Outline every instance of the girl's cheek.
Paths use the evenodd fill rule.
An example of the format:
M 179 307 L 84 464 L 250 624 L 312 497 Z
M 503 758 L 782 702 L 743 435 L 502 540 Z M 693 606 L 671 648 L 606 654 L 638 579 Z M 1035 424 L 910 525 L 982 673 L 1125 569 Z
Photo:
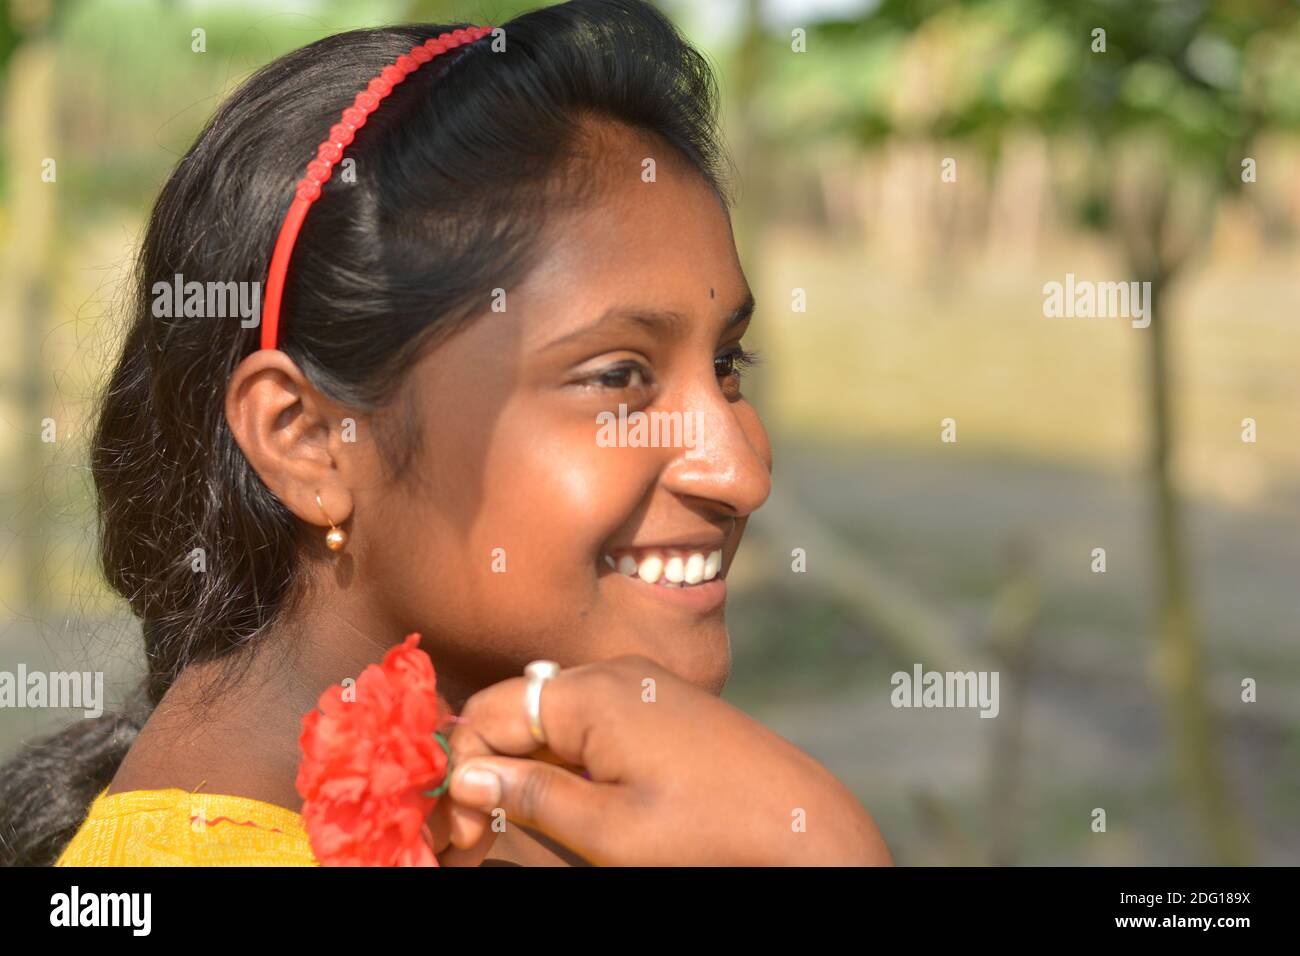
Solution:
M 631 535 L 638 511 L 652 492 L 660 462 L 656 449 L 602 447 L 597 440 L 599 426 L 593 414 L 590 421 L 575 421 L 571 411 L 553 418 L 533 405 L 527 415 L 510 415 L 500 420 L 486 459 L 484 498 L 477 504 L 473 549 L 486 572 L 480 579 L 484 601 L 504 600 L 538 610 L 557 600 L 570 607 L 592 588 L 603 548 L 614 535 Z M 494 566 L 509 571 L 503 574 L 493 570 L 493 554 L 499 555 Z
M 525 516 L 520 519 L 532 525 L 541 544 L 549 549 L 553 561 L 565 554 L 567 563 L 585 564 L 600 557 L 597 551 L 629 523 L 653 486 L 656 472 L 653 457 L 635 449 L 598 447 L 593 436 L 587 436 L 587 441 L 571 441 L 564 449 L 554 448 L 543 452 L 531 463 Z

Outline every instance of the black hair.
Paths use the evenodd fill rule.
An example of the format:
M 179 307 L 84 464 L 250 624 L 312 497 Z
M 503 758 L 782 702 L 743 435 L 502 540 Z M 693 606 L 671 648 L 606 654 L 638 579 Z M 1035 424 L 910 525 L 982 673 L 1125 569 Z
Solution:
M 129 327 L 105 394 L 91 450 L 103 573 L 141 621 L 149 676 L 125 714 L 105 715 L 26 746 L 0 771 L 0 863 L 52 864 L 84 818 L 92 800 L 111 780 L 144 721 L 183 669 L 198 661 L 234 661 L 292 604 L 310 549 L 295 518 L 263 484 L 234 440 L 223 413 L 225 383 L 238 363 L 256 347 L 259 330 L 229 319 L 154 316 L 152 291 L 156 282 L 263 282 L 279 228 L 304 167 L 342 110 L 379 70 L 418 43 L 465 24 L 421 24 L 344 32 L 291 52 L 258 71 L 222 105 L 168 179 L 152 211 L 136 266 Z M 691 164 L 729 208 L 717 131 L 717 92 L 711 69 L 661 12 L 642 0 L 575 0 L 525 13 L 503 25 L 505 48 L 491 35 L 437 57 L 400 83 L 361 129 L 344 156 L 355 160 L 355 183 L 335 172 L 305 221 L 288 271 L 279 344 L 320 391 L 347 406 L 370 411 L 390 403 L 405 370 L 440 338 L 486 307 L 492 289 L 520 281 L 535 264 L 548 218 L 591 195 L 590 156 L 595 146 L 579 119 L 609 120 L 662 139 Z M 192 573 L 191 551 L 205 548 L 207 573 Z

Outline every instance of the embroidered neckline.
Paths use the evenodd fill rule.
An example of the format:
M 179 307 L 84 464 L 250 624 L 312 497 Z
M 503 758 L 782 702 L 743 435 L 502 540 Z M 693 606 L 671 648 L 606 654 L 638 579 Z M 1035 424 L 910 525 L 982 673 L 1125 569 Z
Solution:
M 209 826 L 222 822 L 282 832 L 289 831 L 305 834 L 305 828 L 300 814 L 287 808 L 244 796 L 187 791 L 179 788 L 132 790 L 109 794 L 106 786 L 97 797 L 91 809 L 90 816 L 115 817 L 141 812 L 179 809 L 188 804 L 190 809 L 188 816 L 191 823 L 203 815 Z

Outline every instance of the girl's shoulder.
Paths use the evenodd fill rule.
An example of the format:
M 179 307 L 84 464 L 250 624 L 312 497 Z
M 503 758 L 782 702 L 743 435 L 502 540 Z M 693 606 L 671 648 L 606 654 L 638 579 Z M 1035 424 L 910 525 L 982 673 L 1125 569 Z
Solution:
M 191 792 L 176 788 L 126 791 L 109 795 L 105 787 L 92 804 L 85 820 L 54 865 L 60 866 L 317 866 L 300 814 L 286 808 L 245 797 Z

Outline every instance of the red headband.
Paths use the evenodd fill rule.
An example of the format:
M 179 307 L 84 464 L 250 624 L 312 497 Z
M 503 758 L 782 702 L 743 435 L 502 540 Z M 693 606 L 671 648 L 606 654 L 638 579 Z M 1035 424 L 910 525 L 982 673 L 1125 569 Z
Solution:
M 340 122 L 329 129 L 329 138 L 319 145 L 316 159 L 307 164 L 305 176 L 297 184 L 295 194 L 277 238 L 266 282 L 261 331 L 261 349 L 277 349 L 280 306 L 287 268 L 300 228 L 312 204 L 320 195 L 322 186 L 330 178 L 334 165 L 339 162 L 346 146 L 351 143 L 356 132 L 387 95 L 411 73 L 440 54 L 476 40 L 493 31 L 489 25 L 451 31 L 417 45 L 381 71 L 355 99 L 352 106 L 343 110 Z

